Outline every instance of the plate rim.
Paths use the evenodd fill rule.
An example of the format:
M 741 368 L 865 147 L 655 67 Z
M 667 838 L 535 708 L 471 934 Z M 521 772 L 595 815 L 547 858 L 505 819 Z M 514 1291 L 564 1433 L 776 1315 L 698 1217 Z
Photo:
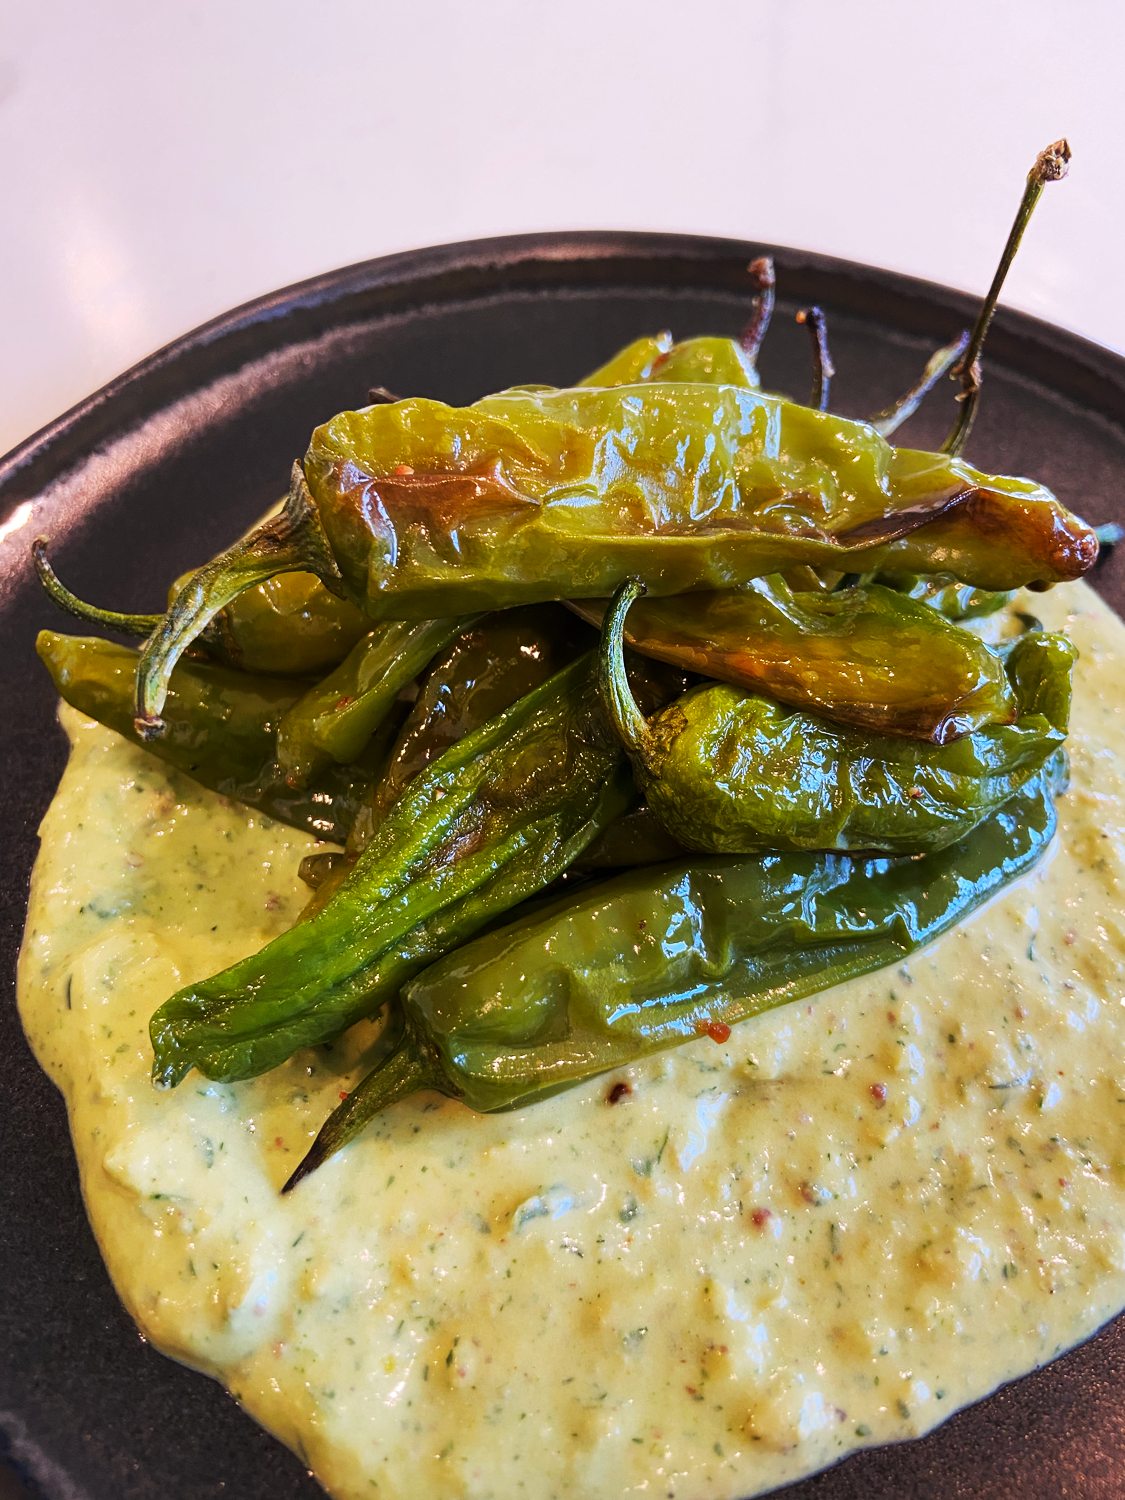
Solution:
M 493 294 L 558 290 L 560 270 L 571 267 L 576 292 L 623 285 L 666 290 L 699 285 L 691 273 L 706 268 L 711 289 L 748 295 L 747 260 L 763 253 L 775 258 L 778 298 L 821 303 L 831 312 L 863 316 L 904 333 L 949 340 L 973 320 L 981 297 L 919 277 L 799 248 L 726 237 L 653 231 L 548 231 L 456 241 L 363 260 L 303 279 L 246 301 L 176 337 L 132 365 L 0 456 L 0 519 L 66 476 L 104 442 L 135 428 L 177 400 L 187 372 L 221 362 L 229 373 L 231 356 L 263 322 L 284 322 L 293 326 L 297 342 L 364 316 L 389 315 L 443 302 L 482 300 Z M 1125 355 L 1059 325 L 1001 304 L 989 331 L 988 360 L 1033 380 L 1116 423 L 1125 424 Z M 124 428 L 112 418 L 123 399 L 131 406 L 132 422 Z M 250 352 L 237 368 L 262 356 Z M 354 310 L 350 318 L 338 315 L 350 303 Z

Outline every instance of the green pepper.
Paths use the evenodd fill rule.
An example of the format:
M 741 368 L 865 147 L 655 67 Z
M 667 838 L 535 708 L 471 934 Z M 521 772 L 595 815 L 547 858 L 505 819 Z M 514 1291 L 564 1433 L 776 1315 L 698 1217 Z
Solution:
M 1054 795 L 1065 786 L 1065 752 L 1061 752 L 1001 810 L 994 812 L 955 847 L 913 858 L 853 858 L 831 854 L 789 853 L 737 859 L 713 857 L 629 872 L 544 907 L 528 920 L 491 931 L 427 968 L 403 989 L 404 1024 L 394 1053 L 335 1110 L 283 1190 L 288 1191 L 393 1103 L 422 1088 L 436 1089 L 482 1112 L 524 1106 L 583 1080 L 708 1033 L 718 1042 L 746 1018 L 904 959 L 969 914 L 1037 861 L 1055 833 Z
M 644 802 L 620 815 L 589 845 L 572 867 L 575 875 L 595 870 L 632 867 L 686 857 L 691 851 L 668 832 Z
M 167 733 L 145 748 L 207 788 L 250 805 L 280 821 L 325 841 L 345 842 L 368 784 L 378 777 L 391 746 L 374 742 L 359 764 L 329 768 L 302 792 L 291 789 L 276 761 L 275 736 L 283 715 L 306 692 L 306 681 L 255 676 L 211 663 L 182 661 L 173 673 L 166 711 Z M 135 651 L 101 639 L 68 637 L 44 630 L 37 638 L 37 650 L 64 701 L 133 742 L 142 745 L 133 723 L 133 688 L 138 657 Z
M 283 573 L 243 592 L 215 616 L 196 642 L 211 659 L 249 672 L 295 676 L 312 675 L 335 666 L 371 628 L 371 618 L 345 600 L 331 593 L 310 573 Z M 38 538 L 32 548 L 33 561 L 45 591 L 63 612 L 126 635 L 148 638 L 162 621 L 161 615 L 130 614 L 98 608 L 81 600 L 63 585 L 46 559 L 46 539 Z M 169 593 L 170 604 L 194 575 L 188 572 L 175 581 Z
M 416 700 L 400 730 L 382 779 L 371 787 L 349 838 L 349 853 L 359 853 L 411 780 L 449 747 L 536 688 L 591 644 L 591 633 L 560 605 L 546 604 L 493 613 L 461 632 L 433 659 Z
M 637 794 L 624 755 L 603 716 L 597 686 L 596 653 L 589 652 L 449 749 L 414 778 L 359 857 L 352 872 L 323 908 L 255 954 L 210 979 L 180 991 L 157 1010 L 150 1023 L 156 1082 L 177 1083 L 192 1066 L 217 1079 L 247 1078 L 277 1065 L 301 1047 L 329 1040 L 392 997 L 405 979 L 503 913 L 548 885 Z
M 1006 606 L 1013 600 L 1015 591 L 987 591 L 959 583 L 948 574 L 927 575 L 892 573 L 880 573 L 874 576 L 876 584 L 892 589 L 907 597 L 924 603 L 948 620 L 955 621 L 990 616 Z
M 637 781 L 657 819 L 686 847 L 716 854 L 772 849 L 881 850 L 905 855 L 943 848 L 961 838 L 1018 790 L 1065 740 L 1069 713 L 1071 668 L 1077 654 L 1066 636 L 1035 632 L 1020 637 L 1005 659 L 1019 714 L 1015 723 L 991 725 L 955 742 L 939 746 L 915 743 L 831 724 L 808 713 L 786 710 L 769 699 L 722 684 L 702 684 L 648 721 L 635 703 L 625 674 L 622 641 L 625 615 L 642 586 L 628 581 L 617 592 L 606 615 L 602 647 L 602 690 L 607 712 L 629 754 Z
M 291 786 L 302 786 L 333 762 L 348 763 L 359 757 L 373 732 L 381 724 L 401 690 L 423 670 L 436 653 L 473 622 L 471 618 L 431 620 L 413 624 L 401 621 L 386 621 L 361 639 L 339 666 L 295 703 L 280 722 L 277 747 L 278 760 Z
M 934 610 L 895 590 L 874 585 L 834 592 L 792 591 L 781 577 L 758 578 L 741 590 L 638 600 L 630 611 L 625 640 L 636 651 L 737 686 L 761 690 L 784 703 L 806 708 L 834 721 L 864 727 L 878 732 L 944 744 L 982 726 L 1015 718 L 1014 698 L 1000 658 L 975 636 L 948 623 Z M 606 601 L 574 601 L 571 606 L 582 618 L 600 626 L 607 610 Z
M 419 398 L 342 414 L 316 430 L 285 514 L 198 573 L 148 644 L 138 676 L 138 715 L 144 730 L 156 730 L 164 678 L 172 662 L 215 613 L 241 590 L 285 570 L 311 571 L 377 618 L 431 618 L 561 597 L 604 597 L 627 576 L 641 576 L 657 595 L 726 588 L 802 563 L 845 570 L 949 571 L 965 582 L 995 590 L 1078 577 L 1097 557 L 1097 537 L 1046 490 L 1025 480 L 985 476 L 959 459 L 893 448 L 870 427 L 755 391 L 725 385 L 649 382 L 623 388 L 501 393 L 462 409 Z

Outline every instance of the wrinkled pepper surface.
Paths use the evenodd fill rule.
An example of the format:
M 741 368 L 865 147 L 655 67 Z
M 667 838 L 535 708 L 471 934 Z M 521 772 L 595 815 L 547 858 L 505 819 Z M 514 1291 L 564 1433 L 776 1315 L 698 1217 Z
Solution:
M 770 849 L 872 850 L 912 855 L 951 845 L 1012 796 L 1064 742 L 1068 725 L 1074 648 L 1067 637 L 1038 631 L 1019 637 L 1004 661 L 1019 712 L 1015 722 L 986 726 L 953 743 L 937 746 L 895 739 L 828 722 L 809 713 L 785 709 L 770 699 L 718 683 L 700 685 L 647 721 L 635 703 L 625 674 L 622 641 L 624 619 L 640 585 L 626 582 L 616 594 L 604 621 L 602 651 L 602 689 L 608 715 L 622 738 L 648 806 L 667 830 L 688 848 L 711 853 L 734 853 Z
M 413 779 L 327 905 L 255 954 L 218 975 L 180 991 L 156 1011 L 150 1024 L 156 1082 L 175 1084 L 194 1066 L 216 1080 L 249 1077 L 276 1066 L 301 1047 L 331 1039 L 389 999 L 413 973 L 552 881 L 637 796 L 626 758 L 603 716 L 597 685 L 596 653 L 587 653 L 488 723 L 455 744 Z
M 238 592 L 282 571 L 309 571 L 376 618 L 433 618 L 564 597 L 606 597 L 625 577 L 640 576 L 657 595 L 733 587 L 801 563 L 847 571 L 944 571 L 983 589 L 1049 584 L 1081 575 L 1097 557 L 1097 536 L 1042 487 L 1025 480 L 984 475 L 957 458 L 893 448 L 870 427 L 747 388 L 654 381 L 631 386 L 500 393 L 463 409 L 420 398 L 343 413 L 316 430 L 284 513 L 196 574 L 146 648 L 138 681 L 138 717 L 145 731 L 156 731 L 165 673 L 193 638 Z
M 359 757 L 373 732 L 382 723 L 401 690 L 419 674 L 442 648 L 473 621 L 469 618 L 414 622 L 386 621 L 358 642 L 339 666 L 313 687 L 285 714 L 278 731 L 278 759 L 292 786 L 302 786 L 333 762 L 348 763 Z
M 709 1033 L 714 1038 L 745 1018 L 909 957 L 1031 867 L 1050 843 L 1056 824 L 1054 797 L 1066 783 L 1065 753 L 1060 753 L 1004 807 L 993 813 L 957 846 L 916 858 L 853 858 L 832 854 L 786 853 L 754 857 L 699 859 L 630 872 L 549 905 L 531 919 L 487 933 L 428 968 L 402 990 L 405 1025 L 396 1050 L 330 1117 L 287 1189 L 341 1148 L 383 1109 L 421 1088 L 437 1089 L 482 1112 L 521 1106 L 657 1051 Z
M 241 672 L 211 663 L 183 660 L 174 671 L 166 709 L 167 733 L 154 743 L 141 740 L 134 727 L 134 682 L 138 653 L 103 639 L 70 637 L 43 630 L 36 647 L 63 700 L 214 791 L 250 805 L 276 819 L 326 841 L 344 843 L 368 785 L 380 775 L 391 745 L 372 744 L 357 765 L 332 766 L 300 792 L 290 788 L 276 760 L 276 732 L 283 715 L 307 690 L 307 683 Z
M 1015 700 L 999 656 L 975 636 L 947 622 L 941 614 L 901 592 L 875 585 L 832 592 L 792 591 L 781 577 L 775 575 L 751 581 L 744 589 L 636 600 L 629 612 L 624 639 L 634 650 L 720 681 L 762 691 L 782 702 L 808 709 L 837 722 L 853 724 L 887 734 L 945 744 L 983 725 L 1015 718 Z M 572 606 L 581 617 L 600 626 L 606 613 L 606 601 L 575 601 Z

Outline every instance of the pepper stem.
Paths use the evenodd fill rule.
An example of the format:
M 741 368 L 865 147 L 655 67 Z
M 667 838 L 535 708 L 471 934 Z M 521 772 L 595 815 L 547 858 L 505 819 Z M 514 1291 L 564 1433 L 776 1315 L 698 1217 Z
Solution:
M 282 511 L 191 576 L 157 625 L 141 655 L 136 676 L 136 731 L 145 740 L 160 734 L 165 726 L 159 716 L 164 703 L 173 666 L 190 644 L 229 602 L 246 590 L 284 572 L 298 571 L 314 573 L 330 591 L 344 598 L 343 583 L 299 463 L 293 463 L 289 495 Z
M 950 370 L 965 351 L 971 334 L 966 330 L 953 342 L 937 350 L 927 362 L 920 380 L 893 403 L 868 419 L 869 423 L 879 435 L 887 438 L 915 412 L 923 399 Z
M 1061 139 L 1040 152 L 1028 176 L 1023 195 L 991 285 L 976 320 L 968 347 L 954 373 L 960 379 L 961 389 L 957 399 L 962 403 L 957 419 L 941 450 L 957 458 L 962 453 L 975 419 L 982 382 L 980 355 L 1001 290 L 1030 218 L 1047 183 L 1059 180 L 1066 175 L 1071 154 L 1067 140 Z
M 401 1036 L 393 1052 L 360 1083 L 328 1117 L 306 1155 L 281 1189 L 282 1195 L 287 1193 L 362 1132 L 375 1117 L 396 1102 L 423 1088 L 435 1088 L 448 1094 L 451 1090 L 432 1053 L 419 1036 L 410 1021 L 406 1019 Z
M 831 379 L 835 372 L 829 349 L 827 335 L 827 322 L 823 312 L 817 305 L 797 311 L 796 321 L 808 327 L 812 347 L 813 369 L 813 382 L 809 403 L 814 410 L 827 411 Z
M 774 306 L 776 278 L 774 263 L 771 256 L 757 257 L 746 269 L 758 291 L 753 300 L 751 318 L 739 335 L 738 342 L 751 364 L 755 364 L 772 316 Z
M 68 614 L 122 634 L 143 637 L 149 637 L 160 623 L 162 616 L 156 615 L 128 614 L 102 609 L 84 602 L 66 588 L 57 577 L 46 556 L 49 539 L 39 536 L 31 546 L 32 558 L 40 583 L 56 607 Z
M 650 757 L 652 735 L 645 717 L 637 703 L 630 688 L 625 665 L 623 644 L 625 619 L 632 604 L 646 592 L 645 584 L 636 579 L 626 579 L 615 592 L 603 618 L 599 659 L 599 688 L 604 709 L 630 757 L 639 759 L 646 766 Z

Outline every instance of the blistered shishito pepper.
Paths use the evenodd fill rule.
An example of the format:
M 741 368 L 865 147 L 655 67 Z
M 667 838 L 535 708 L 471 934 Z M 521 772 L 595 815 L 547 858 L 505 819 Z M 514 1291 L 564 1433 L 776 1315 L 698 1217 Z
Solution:
M 872 428 L 755 391 L 724 385 L 650 382 L 628 387 L 502 393 L 461 409 L 420 398 L 339 415 L 316 431 L 284 514 L 194 576 L 146 648 L 138 678 L 138 715 L 145 731 L 156 730 L 165 673 L 217 610 L 243 589 L 285 569 L 311 571 L 377 618 L 433 618 L 560 597 L 606 597 L 625 577 L 640 576 L 657 595 L 733 587 L 800 563 L 845 570 L 949 571 L 965 582 L 994 590 L 1079 577 L 1098 555 L 1096 535 L 1043 488 L 1025 480 L 990 477 L 950 457 L 891 448 Z
M 302 786 L 333 762 L 348 763 L 358 758 L 375 729 L 382 723 L 401 690 L 425 668 L 435 655 L 472 622 L 471 617 L 414 622 L 393 621 L 383 622 L 358 642 L 340 665 L 313 687 L 285 714 L 278 731 L 278 760 L 292 786 Z
M 915 858 L 853 858 L 830 854 L 790 853 L 756 857 L 695 859 L 627 873 L 551 904 L 527 920 L 490 932 L 429 967 L 402 990 L 405 1022 L 395 1050 L 336 1110 L 287 1184 L 286 1191 L 357 1135 L 379 1112 L 419 1089 L 435 1089 L 483 1112 L 528 1104 L 590 1077 L 706 1034 L 723 1041 L 738 1021 L 903 959 L 970 913 L 1034 863 L 1050 843 L 1055 827 L 1054 796 L 1065 782 L 1065 757 L 1059 752 L 1051 764 L 955 847 Z
M 351 874 L 321 910 L 240 963 L 173 996 L 157 1010 L 150 1023 L 156 1082 L 176 1083 L 194 1066 L 215 1079 L 245 1078 L 275 1067 L 299 1048 L 331 1039 L 394 995 L 407 977 L 549 883 L 637 796 L 626 758 L 604 717 L 597 686 L 596 652 L 586 653 L 496 718 L 459 741 L 413 779 L 360 856 Z
M 770 699 L 715 682 L 698 686 L 648 720 L 637 706 L 625 677 L 622 639 L 625 616 L 641 585 L 627 581 L 617 592 L 605 617 L 601 657 L 603 696 L 609 718 L 621 736 L 650 809 L 670 833 L 688 848 L 713 854 L 774 849 L 877 850 L 909 855 L 944 848 L 960 839 L 1029 780 L 1065 740 L 1069 714 L 1071 669 L 1077 653 L 1067 637 L 1035 631 L 1020 637 L 1005 657 L 1018 715 L 1015 722 L 986 726 L 955 742 L 939 746 L 881 736 L 783 708 Z
M 399 732 L 385 773 L 368 793 L 349 840 L 349 852 L 358 853 L 415 776 L 452 745 L 532 691 L 593 643 L 592 633 L 560 605 L 546 604 L 490 614 L 457 635 L 433 660 L 415 702 Z
M 305 681 L 254 675 L 207 662 L 183 661 L 174 671 L 166 709 L 167 733 L 146 748 L 205 787 L 245 803 L 289 825 L 327 841 L 341 843 L 347 838 L 366 787 L 380 775 L 391 745 L 372 743 L 358 764 L 330 767 L 301 791 L 292 790 L 276 761 L 276 731 L 283 715 L 307 689 Z M 144 744 L 134 729 L 133 699 L 137 652 L 102 639 L 70 637 L 43 630 L 37 640 L 37 650 L 64 701 L 135 743 Z
M 792 591 L 778 575 L 754 580 L 745 589 L 638 600 L 629 611 L 625 640 L 635 650 L 711 678 L 767 693 L 782 702 L 811 710 L 834 721 L 941 745 L 984 725 L 1015 718 L 1014 697 L 1000 657 L 975 636 L 948 623 L 939 613 L 895 590 L 874 585 L 831 592 Z M 606 611 L 605 601 L 575 601 L 572 606 L 583 618 L 600 626 Z
M 302 916 L 309 917 L 326 904 L 350 872 L 358 856 L 411 780 L 449 747 L 515 703 L 591 645 L 592 632 L 561 606 L 546 604 L 490 614 L 458 635 L 432 662 L 417 698 L 398 731 L 384 773 L 365 793 L 348 838 L 346 854 L 328 852 L 305 858 L 300 874 L 317 894 Z

